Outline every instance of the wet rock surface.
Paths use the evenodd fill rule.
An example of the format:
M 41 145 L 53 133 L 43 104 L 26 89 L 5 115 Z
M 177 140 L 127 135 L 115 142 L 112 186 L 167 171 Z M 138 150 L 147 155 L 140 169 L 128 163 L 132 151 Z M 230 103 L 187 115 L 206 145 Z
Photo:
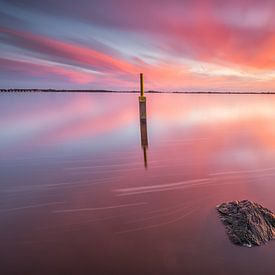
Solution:
M 222 221 L 226 227 L 226 231 L 229 238 L 233 243 L 238 245 L 250 247 L 254 245 L 261 245 L 275 238 L 275 215 L 271 211 L 257 203 L 252 202 L 247 200 L 241 201 L 233 201 L 221 204 L 216 207 L 220 217 Z

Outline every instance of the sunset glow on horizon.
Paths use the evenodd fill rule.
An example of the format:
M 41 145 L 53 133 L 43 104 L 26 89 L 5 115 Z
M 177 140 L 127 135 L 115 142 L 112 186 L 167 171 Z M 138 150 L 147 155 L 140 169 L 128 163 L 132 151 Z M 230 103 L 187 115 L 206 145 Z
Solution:
M 143 72 L 145 76 L 146 90 L 174 91 L 197 90 L 275 91 L 275 2 L 271 0 L 224 0 L 173 0 L 169 1 L 155 0 L 149 1 L 105 0 L 53 1 L 55 0 L 39 1 L 1 0 L 0 15 L 0 72 L 1 88 L 35 88 L 80 89 L 138 90 L 138 73 Z

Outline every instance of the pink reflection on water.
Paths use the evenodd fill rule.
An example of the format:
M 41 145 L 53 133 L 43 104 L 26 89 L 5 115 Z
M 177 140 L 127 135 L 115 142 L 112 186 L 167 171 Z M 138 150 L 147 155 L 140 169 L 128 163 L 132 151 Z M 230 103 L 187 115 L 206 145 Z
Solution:
M 116 270 L 119 275 L 128 270 L 134 274 L 140 265 L 147 272 L 154 270 L 157 275 L 163 270 L 171 273 L 187 273 L 191 270 L 198 274 L 204 271 L 210 274 L 229 274 L 241 272 L 249 261 L 251 275 L 256 270 L 274 270 L 274 243 L 252 251 L 234 246 L 229 242 L 215 212 L 215 205 L 223 201 L 238 199 L 248 199 L 256 201 L 271 209 L 275 210 L 274 193 L 275 165 L 274 148 L 275 132 L 273 124 L 275 115 L 275 100 L 273 96 L 219 96 L 158 94 L 147 96 L 148 118 L 147 124 L 149 137 L 148 160 L 148 170 L 144 169 L 140 140 L 137 95 L 97 94 L 62 94 L 36 97 L 32 103 L 15 97 L 11 102 L 21 110 L 20 116 L 14 115 L 11 109 L 6 109 L 5 126 L 12 140 L 11 148 L 3 147 L 3 151 L 10 160 L 1 159 L 2 166 L 0 196 L 2 207 L 0 213 L 3 224 L 1 228 L 0 241 L 6 252 L 4 256 L 5 261 L 16 260 L 17 266 L 23 269 L 39 261 L 50 274 L 51 265 L 67 271 L 78 271 L 84 267 L 97 275 L 105 271 Z M 17 127 L 29 135 L 18 137 Z M 72 147 L 78 145 L 84 147 L 83 151 L 73 151 Z M 39 105 L 39 109 L 32 107 L 34 102 Z M 58 148 L 67 143 L 63 151 Z M 1 130 L 1 145 L 4 135 Z M 136 135 L 124 135 L 129 132 Z

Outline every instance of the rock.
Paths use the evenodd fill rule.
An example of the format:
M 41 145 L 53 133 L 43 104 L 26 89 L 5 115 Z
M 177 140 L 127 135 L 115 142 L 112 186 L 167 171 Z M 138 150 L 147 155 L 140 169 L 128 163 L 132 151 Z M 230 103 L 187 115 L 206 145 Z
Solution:
M 259 204 L 246 200 L 240 201 L 233 201 L 221 204 L 216 207 L 220 217 L 226 228 L 227 235 L 228 235 L 230 240 L 235 244 L 243 246 L 250 247 L 254 245 L 261 245 L 275 238 L 275 215 L 269 210 L 265 208 Z

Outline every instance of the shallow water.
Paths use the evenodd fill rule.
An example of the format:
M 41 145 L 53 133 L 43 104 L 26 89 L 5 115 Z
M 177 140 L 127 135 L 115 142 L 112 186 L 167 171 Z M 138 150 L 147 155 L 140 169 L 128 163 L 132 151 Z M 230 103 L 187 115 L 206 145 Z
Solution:
M 147 94 L 147 120 L 148 148 L 141 146 L 137 94 L 37 93 L 15 94 L 0 94 L 0 233 L 1 253 L 0 258 L 1 274 L 275 274 L 275 242 L 249 249 L 236 246 L 230 243 L 217 216 L 215 206 L 223 201 L 247 199 L 256 201 L 275 212 L 275 95 L 211 95 Z M 143 161 L 146 152 L 147 164 Z

